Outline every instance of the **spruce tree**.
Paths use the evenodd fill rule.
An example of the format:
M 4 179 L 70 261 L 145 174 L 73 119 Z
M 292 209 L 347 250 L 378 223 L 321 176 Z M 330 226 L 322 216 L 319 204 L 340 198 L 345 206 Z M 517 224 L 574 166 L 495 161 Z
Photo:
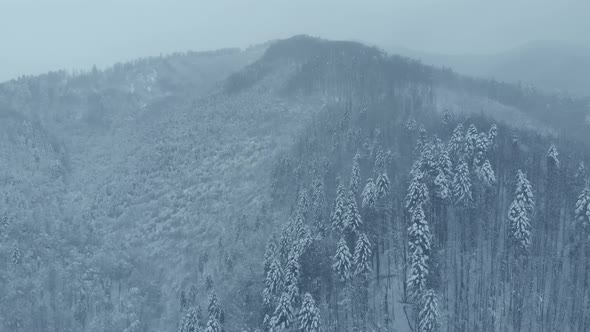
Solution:
M 342 231 L 345 227 L 345 217 L 347 201 L 348 196 L 344 186 L 340 183 L 337 189 L 337 196 L 335 201 L 334 208 L 332 215 L 331 222 L 332 229 Z
M 321 332 L 321 322 L 319 309 L 316 307 L 315 302 L 310 293 L 306 293 L 303 297 L 301 308 L 298 315 L 299 319 L 299 331 L 304 332 Z
M 374 182 L 372 178 L 369 178 L 363 190 L 362 195 L 362 206 L 363 208 L 374 209 L 376 205 L 377 199 L 377 190 Z
M 358 232 L 362 224 L 361 217 L 357 206 L 356 199 L 352 198 L 353 193 L 349 191 L 349 199 L 347 199 L 347 205 L 344 217 L 344 221 L 345 229 L 352 233 Z
M 307 216 L 309 209 L 309 202 L 307 192 L 307 190 L 303 189 L 301 189 L 299 195 L 297 210 L 304 218 L 304 220 Z
M 419 332 L 430 332 L 437 331 L 439 326 L 439 321 L 438 302 L 436 294 L 433 289 L 428 289 L 422 294 L 420 303 L 419 318 Z
M 325 196 L 323 180 L 318 176 L 314 181 L 312 185 L 313 187 L 312 196 L 313 220 L 316 228 L 319 230 L 320 234 L 323 234 L 327 229 L 324 218 L 325 209 L 327 205 Z
M 205 332 L 221 332 L 222 330 L 222 328 L 220 323 L 218 319 L 214 317 L 210 317 L 207 323 L 207 325 L 204 331 Z
M 212 317 L 218 320 L 220 319 L 221 315 L 221 309 L 220 309 L 215 291 L 212 291 L 208 299 L 208 314 L 210 318 Z
M 453 181 L 453 193 L 456 205 L 467 206 L 471 205 L 472 199 L 471 181 L 469 173 L 469 169 L 467 164 L 463 158 L 458 163 Z
M 547 159 L 549 166 L 555 168 L 553 169 L 557 169 L 559 168 L 559 164 L 558 153 L 556 148 L 555 145 L 552 144 L 549 149 L 547 153 Z
M 353 193 L 353 197 L 357 197 L 359 189 L 361 179 L 360 178 L 360 165 L 359 167 L 360 154 L 361 153 L 357 152 L 353 160 L 352 175 L 351 173 L 350 184 L 350 189 Z
M 424 181 L 424 175 L 419 169 L 415 168 L 410 175 L 412 178 L 408 190 L 406 197 L 405 204 L 406 209 L 411 213 L 415 209 L 424 205 L 429 201 L 429 196 L 428 189 Z
M 488 137 L 487 135 L 489 145 L 488 149 L 492 149 L 496 147 L 497 143 L 496 144 L 497 132 L 497 126 L 494 124 L 493 123 L 488 132 Z
M 519 248 L 520 252 L 527 252 L 531 242 L 531 229 L 530 220 L 534 206 L 534 199 L 531 187 L 524 173 L 520 170 L 517 170 L 517 176 L 516 187 L 513 201 L 509 207 L 508 216 L 510 235 L 513 243 Z
M 199 320 L 197 311 L 195 307 L 190 307 L 187 311 L 181 323 L 179 328 L 179 332 L 198 332 L 202 331 Z
M 367 275 L 372 272 L 371 265 L 371 254 L 372 256 L 371 245 L 369 239 L 365 233 L 360 233 L 356 243 L 354 257 L 355 275 Z
M 296 252 L 296 250 L 293 250 L 288 259 L 285 274 L 285 293 L 287 294 L 292 305 L 294 305 L 297 303 L 299 295 L 300 267 L 299 260 L 299 253 Z
M 270 324 L 272 328 L 272 331 L 281 331 L 285 330 L 290 327 L 293 322 L 294 318 L 294 310 L 292 306 L 290 297 L 287 292 L 283 292 L 279 299 L 278 305 L 277 306 L 270 321 Z
M 575 212 L 574 221 L 575 219 L 574 230 L 575 237 L 578 241 L 585 242 L 590 241 L 590 188 L 586 187 L 578 197 L 575 207 Z
M 515 193 L 515 198 L 521 203 L 528 213 L 531 213 L 535 204 L 531 186 L 524 173 L 520 169 L 517 172 L 517 177 Z
M 480 180 L 486 187 L 490 187 L 493 186 L 496 181 L 496 179 L 495 174 L 489 161 L 489 160 L 486 159 L 482 166 L 476 170 L 477 174 L 477 175 Z
M 266 275 L 265 282 L 265 287 L 263 291 L 263 299 L 265 304 L 270 304 L 277 295 L 282 287 L 283 283 L 283 274 L 280 263 L 279 259 L 275 257 L 270 266 Z
M 382 202 L 386 197 L 388 197 L 390 189 L 390 184 L 389 179 L 386 172 L 383 172 L 378 176 L 376 184 L 377 196 L 377 200 Z
M 464 135 L 463 131 L 464 131 L 462 124 L 458 124 L 456 128 L 455 128 L 453 132 L 450 140 L 448 144 L 449 152 L 453 158 L 459 158 L 462 154 L 464 150 Z
M 351 276 L 352 258 L 350 251 L 346 242 L 342 236 L 337 245 L 337 250 L 335 255 L 333 259 L 334 261 L 332 267 L 338 277 L 341 281 L 345 281 L 349 280 Z
M 465 136 L 465 145 L 464 143 L 465 155 L 467 156 L 468 160 L 470 160 L 474 157 L 474 153 L 476 148 L 478 137 L 478 132 L 474 124 L 471 124 L 468 128 L 466 133 Z
M 432 237 L 430 232 L 428 223 L 426 220 L 424 212 L 420 205 L 412 211 L 411 225 L 408 230 L 408 256 L 410 268 L 409 271 L 408 284 L 411 296 L 415 301 L 419 300 L 419 296 L 425 288 L 426 283 L 426 279 L 429 273 L 428 262 L 431 253 Z

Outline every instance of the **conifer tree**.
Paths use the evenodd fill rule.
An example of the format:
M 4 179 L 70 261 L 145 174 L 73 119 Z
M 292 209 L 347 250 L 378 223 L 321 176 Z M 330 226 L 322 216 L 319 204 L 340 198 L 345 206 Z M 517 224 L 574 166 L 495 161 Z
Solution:
M 353 160 L 352 175 L 351 173 L 350 184 L 350 189 L 353 193 L 353 197 L 356 198 L 358 194 L 360 183 L 360 165 L 359 167 L 360 154 L 361 153 L 357 152 Z
M 212 317 L 218 320 L 220 319 L 221 315 L 221 309 L 220 309 L 215 291 L 212 291 L 208 299 L 208 314 L 210 318 Z
M 303 297 L 301 308 L 298 315 L 299 319 L 299 330 L 302 332 L 321 332 L 321 324 L 320 313 L 311 294 L 306 293 Z
M 355 274 L 358 275 L 366 275 L 372 272 L 371 265 L 371 254 L 372 256 L 371 245 L 369 239 L 365 233 L 360 233 L 357 240 L 355 248 L 354 258 Z
M 421 309 L 419 311 L 419 332 L 430 332 L 437 331 L 439 326 L 439 321 L 438 302 L 436 294 L 433 289 L 428 289 L 422 294 L 420 304 Z
M 313 215 L 314 223 L 318 230 L 322 233 L 327 229 L 324 218 L 324 213 L 326 206 L 326 201 L 324 189 L 324 184 L 321 177 L 317 177 L 313 183 L 312 199 L 313 211 Z
M 360 228 L 362 224 L 360 213 L 359 213 L 356 201 L 353 197 L 349 197 L 347 200 L 347 206 L 344 218 L 345 229 L 353 233 L 357 233 Z M 352 192 L 349 192 L 349 196 L 351 196 L 354 194 Z
M 467 206 L 471 205 L 472 199 L 471 181 L 469 173 L 469 169 L 467 164 L 464 159 L 461 159 L 458 164 L 456 169 L 455 176 L 453 180 L 453 193 L 456 205 Z
M 515 194 L 515 198 L 521 203 L 528 213 L 533 212 L 534 202 L 535 204 L 531 186 L 524 173 L 520 169 L 517 172 L 517 177 Z
M 465 136 L 465 142 L 464 146 L 465 150 L 465 154 L 469 159 L 467 160 L 471 160 L 474 156 L 473 155 L 475 151 L 477 143 L 478 137 L 478 133 L 477 129 L 474 124 L 471 124 L 468 128 L 466 133 Z
M 443 200 L 447 200 L 451 195 L 452 166 L 447 150 L 442 144 L 438 144 L 438 155 L 436 165 L 436 175 L 434 179 L 435 193 L 437 197 Z
M 488 147 L 489 145 L 487 137 L 484 133 L 480 133 L 480 134 L 476 136 L 475 148 L 474 150 L 473 165 L 475 169 L 478 169 L 483 163 L 485 159 L 487 152 Z
M 575 207 L 575 217 L 574 232 L 575 236 L 578 241 L 586 242 L 590 240 L 590 188 L 587 186 L 578 197 Z
M 273 298 L 277 296 L 283 284 L 283 274 L 279 260 L 275 257 L 270 266 L 267 272 L 265 280 L 265 287 L 263 291 L 263 297 L 264 303 L 268 305 L 272 302 Z
M 190 307 L 187 311 L 181 323 L 179 328 L 179 332 L 198 332 L 202 331 L 200 324 L 198 315 L 197 311 L 195 307 Z
M 389 179 L 386 172 L 383 172 L 378 176 L 376 184 L 377 198 L 378 201 L 382 201 L 387 197 L 388 197 L 390 189 L 390 184 Z
M 496 124 L 492 124 L 488 132 L 487 140 L 488 138 L 489 149 L 491 149 L 495 148 L 497 143 L 496 144 L 497 132 L 497 128 Z
M 485 186 L 489 187 L 493 186 L 496 181 L 496 179 L 495 174 L 489 161 L 489 160 L 486 159 L 482 166 L 476 170 L 478 178 L 479 178 Z
M 304 220 L 306 218 L 309 210 L 309 202 L 307 192 L 307 190 L 303 189 L 301 189 L 299 195 L 297 211 L 304 217 Z
M 341 281 L 345 281 L 349 280 L 351 276 L 352 258 L 350 251 L 346 242 L 342 236 L 337 245 L 337 250 L 333 260 L 335 261 L 332 266 L 336 274 Z
M 348 196 L 344 187 L 340 182 L 337 189 L 337 196 L 335 201 L 334 208 L 332 215 L 331 222 L 332 229 L 343 231 L 345 227 L 345 216 Z
M 534 205 L 534 199 L 531 187 L 524 173 L 518 169 L 517 174 L 516 188 L 513 201 L 509 207 L 508 216 L 510 236 L 514 244 L 519 248 L 520 252 L 527 252 L 531 242 L 531 229 L 530 220 Z
M 271 264 L 277 256 L 278 255 L 278 251 L 276 238 L 273 233 L 269 239 L 265 250 L 264 259 L 264 270 L 265 272 L 269 270 Z
M 429 199 L 429 195 L 427 186 L 424 182 L 424 174 L 418 169 L 416 168 L 412 170 L 410 175 L 412 178 L 408 190 L 406 197 L 405 206 L 407 210 L 411 213 L 415 209 L 428 203 Z
M 377 197 L 377 192 L 375 184 L 372 178 L 369 178 L 363 190 L 362 195 L 362 207 L 365 208 L 374 209 L 376 205 Z
M 279 299 L 278 305 L 277 306 L 270 321 L 270 324 L 274 331 L 281 331 L 285 330 L 290 327 L 293 322 L 294 318 L 294 310 L 292 306 L 290 297 L 287 292 L 283 292 Z
M 214 317 L 210 317 L 207 323 L 207 325 L 204 332 L 221 332 L 222 330 L 221 323 L 220 325 L 219 319 L 218 319 Z
M 408 230 L 408 256 L 410 268 L 409 270 L 408 285 L 410 289 L 411 295 L 414 300 L 419 300 L 419 296 L 425 288 L 426 282 L 426 278 L 429 272 L 428 262 L 431 252 L 432 236 L 421 205 L 411 211 L 412 215 L 411 224 Z
M 464 131 L 462 124 L 458 124 L 456 128 L 455 128 L 453 132 L 450 140 L 448 144 L 449 152 L 453 158 L 459 158 L 463 152 L 464 150 L 464 135 L 463 131 Z
M 15 242 L 12 253 L 11 258 L 13 264 L 16 265 L 20 264 L 21 260 L 21 253 L 19 249 L 17 244 Z
M 547 153 L 547 160 L 549 164 L 549 166 L 555 168 L 553 169 L 557 169 L 559 168 L 559 164 L 558 153 L 556 148 L 555 145 L 552 144 L 549 149 Z
M 290 301 L 292 305 L 295 305 L 298 300 L 299 294 L 300 267 L 299 260 L 299 253 L 296 252 L 296 250 L 293 250 L 288 259 L 285 274 L 285 291 L 288 296 Z

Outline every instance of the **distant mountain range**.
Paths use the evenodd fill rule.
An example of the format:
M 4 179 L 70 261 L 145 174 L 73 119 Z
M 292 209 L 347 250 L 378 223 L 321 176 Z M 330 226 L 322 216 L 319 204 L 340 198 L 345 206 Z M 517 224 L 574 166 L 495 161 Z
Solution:
M 494 54 L 468 54 L 458 55 L 438 54 L 416 51 L 398 47 L 393 47 L 386 49 L 391 52 L 418 59 L 427 64 L 448 67 L 460 73 L 474 76 L 490 78 L 513 83 L 531 84 L 548 92 L 565 92 L 575 95 L 590 96 L 590 47 L 555 41 L 535 41 L 510 50 Z

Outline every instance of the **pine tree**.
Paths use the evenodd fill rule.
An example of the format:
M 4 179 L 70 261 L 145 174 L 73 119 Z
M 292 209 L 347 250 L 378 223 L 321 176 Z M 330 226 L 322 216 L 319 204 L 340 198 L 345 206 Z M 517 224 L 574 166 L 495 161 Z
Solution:
M 489 149 L 492 149 L 496 147 L 497 130 L 497 126 L 494 124 L 493 123 L 489 130 L 487 138 L 488 138 Z
M 509 208 L 508 215 L 508 219 L 510 226 L 510 236 L 514 244 L 519 248 L 521 252 L 527 252 L 531 242 L 531 229 L 530 220 L 534 205 L 534 199 L 531 187 L 524 173 L 518 169 L 517 174 L 516 188 L 514 198 L 514 199 Z
M 478 178 L 481 180 L 484 185 L 488 187 L 492 187 L 496 181 L 496 179 L 495 174 L 489 161 L 489 160 L 486 159 L 482 166 L 476 170 Z
M 289 300 L 293 306 L 295 305 L 298 299 L 299 295 L 300 265 L 299 262 L 299 255 L 294 249 L 288 259 L 285 274 L 285 293 L 289 296 Z
M 331 220 L 332 220 L 331 225 L 333 229 L 343 231 L 346 225 L 345 222 L 345 217 L 347 201 L 347 194 L 344 186 L 340 183 L 337 189 L 337 196 L 335 202 Z
M 418 154 L 419 152 L 420 154 L 427 143 L 428 139 L 428 137 L 427 132 L 424 126 L 422 125 L 420 125 L 418 136 L 417 146 L 416 146 Z
M 534 197 L 532 193 L 532 189 L 530 184 L 525 175 L 521 170 L 517 170 L 517 177 L 515 194 L 515 198 L 521 203 L 528 213 L 530 213 L 533 211 L 534 203 Z
M 355 248 L 354 258 L 355 272 L 356 275 L 366 275 L 372 273 L 371 264 L 371 254 L 372 256 L 371 245 L 369 239 L 365 233 L 361 233 L 358 237 Z
M 377 190 L 372 178 L 369 178 L 363 190 L 362 195 L 362 206 L 363 208 L 374 209 L 376 205 L 377 197 Z
M 547 155 L 547 159 L 549 166 L 555 168 L 553 169 L 557 169 L 559 168 L 559 164 L 558 153 L 556 148 L 555 145 L 552 144 L 549 149 Z
M 466 133 L 465 136 L 465 142 L 464 146 L 466 155 L 469 159 L 470 160 L 474 157 L 474 153 L 476 148 L 478 136 L 478 132 L 477 129 L 474 124 L 471 124 L 468 128 Z
M 487 153 L 487 150 L 489 145 L 487 137 L 484 133 L 480 133 L 476 138 L 475 145 L 473 161 L 473 165 L 475 169 L 481 167 Z
M 575 236 L 578 241 L 586 242 L 590 240 L 590 188 L 586 187 L 578 197 L 575 207 L 575 221 L 574 226 Z
M 382 202 L 386 197 L 388 197 L 390 189 L 390 184 L 389 179 L 386 172 L 383 172 L 378 176 L 376 184 L 377 196 L 377 200 Z
M 218 320 L 220 319 L 221 315 L 221 309 L 220 309 L 215 291 L 212 291 L 208 299 L 208 314 L 210 318 L 212 317 Z
M 324 218 L 324 212 L 327 205 L 325 195 L 324 188 L 324 184 L 321 177 L 317 177 L 313 183 L 312 200 L 314 217 L 313 215 L 315 225 L 322 235 L 326 229 Z
M 21 260 L 21 253 L 19 249 L 17 244 L 14 244 L 13 250 L 12 252 L 11 259 L 13 264 L 16 265 L 20 264 Z
M 263 299 L 265 304 L 270 304 L 275 296 L 277 296 L 283 284 L 283 274 L 279 260 L 276 257 L 272 262 L 268 271 L 266 275 L 265 284 L 265 288 L 263 291 Z
M 297 210 L 304 218 L 305 219 L 309 210 L 309 201 L 308 199 L 307 190 L 303 189 L 301 189 L 299 195 Z
M 277 245 L 276 238 L 273 233 L 273 235 L 269 238 L 265 251 L 264 258 L 264 270 L 265 272 L 269 270 L 271 264 L 278 254 L 278 250 Z
M 301 308 L 298 315 L 299 317 L 299 330 L 302 332 L 321 332 L 321 325 L 320 312 L 316 306 L 312 296 L 308 293 L 306 293 L 303 298 Z
M 360 214 L 357 206 L 356 199 L 352 198 L 353 193 L 349 191 L 349 199 L 347 199 L 347 206 L 346 211 L 344 217 L 344 221 L 345 229 L 352 233 L 356 233 L 361 228 L 362 222 Z
M 197 311 L 195 307 L 190 307 L 192 308 L 189 308 L 182 321 L 180 325 L 179 332 L 198 332 L 202 331 L 201 329 Z
M 422 172 L 418 169 L 413 169 L 411 173 L 412 179 L 410 183 L 406 197 L 405 205 L 407 210 L 411 213 L 415 209 L 424 205 L 428 203 L 429 197 L 428 189 L 426 185 L 423 180 L 424 176 Z
M 434 181 L 435 189 L 435 193 L 437 197 L 443 200 L 447 200 L 451 195 L 452 164 L 450 160 L 449 155 L 446 148 L 441 144 L 437 144 L 438 154 L 436 165 L 436 175 Z
M 220 323 L 218 319 L 214 317 L 210 317 L 207 323 L 207 325 L 204 332 L 221 332 L 222 330 L 221 324 Z
M 360 165 L 359 167 L 360 154 L 361 153 L 357 152 L 353 160 L 352 175 L 351 173 L 350 184 L 350 189 L 353 193 L 353 197 L 357 197 L 360 184 Z
M 411 297 L 415 300 L 419 299 L 418 297 L 424 289 L 426 284 L 426 279 L 429 272 L 428 263 L 431 251 L 432 237 L 422 207 L 419 206 L 412 211 L 412 221 L 408 231 L 408 245 L 409 263 L 410 267 L 408 281 Z
M 380 174 L 385 171 L 386 167 L 386 162 L 385 155 L 381 146 L 379 146 L 375 159 L 375 162 L 373 172 L 374 177 L 377 178 L 379 174 Z
M 341 281 L 345 281 L 349 280 L 351 276 L 352 258 L 350 251 L 346 242 L 342 237 L 337 244 L 337 249 L 336 253 L 334 257 L 334 262 L 332 266 L 336 274 Z
M 462 124 L 458 124 L 456 128 L 455 128 L 453 132 L 450 140 L 448 144 L 449 144 L 449 151 L 452 157 L 456 158 L 460 157 L 464 150 L 464 139 L 463 135 L 464 135 L 463 131 L 464 131 Z
M 271 327 L 278 329 L 272 331 L 281 331 L 286 329 L 290 327 L 293 322 L 294 318 L 294 310 L 292 306 L 289 294 L 284 291 L 280 298 L 277 306 L 270 321 Z
M 455 176 L 453 180 L 453 193 L 455 201 L 457 205 L 467 206 L 471 205 L 472 200 L 471 181 L 469 173 L 469 169 L 467 164 L 462 158 L 458 164 L 456 169 Z
M 528 213 L 523 205 L 516 198 L 511 204 L 509 208 L 508 219 L 510 223 L 510 235 L 512 239 L 514 244 L 523 252 L 527 251 L 531 241 L 531 228 Z
M 436 294 L 433 289 L 427 289 L 421 297 L 420 306 L 421 308 L 419 312 L 419 332 L 430 332 L 437 331 L 439 326 L 439 321 L 438 302 Z

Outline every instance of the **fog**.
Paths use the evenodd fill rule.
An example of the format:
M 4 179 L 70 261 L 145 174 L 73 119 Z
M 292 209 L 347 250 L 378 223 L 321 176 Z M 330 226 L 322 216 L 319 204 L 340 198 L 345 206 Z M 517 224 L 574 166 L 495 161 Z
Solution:
M 84 69 L 95 65 L 102 67 L 139 57 L 189 50 L 206 50 L 227 47 L 242 47 L 276 38 L 286 37 L 296 34 L 308 34 L 327 38 L 359 40 L 384 47 L 401 47 L 428 52 L 450 54 L 477 53 L 495 53 L 533 40 L 554 40 L 589 45 L 590 39 L 584 32 L 590 31 L 590 21 L 586 18 L 590 8 L 589 1 L 511 0 L 484 1 L 461 0 L 441 0 L 401 1 L 381 0 L 359 1 L 327 0 L 323 1 L 301 0 L 297 1 L 275 0 L 235 1 L 224 0 L 210 1 L 158 1 L 154 0 L 94 1 L 56 0 L 51 1 L 5 0 L 0 3 L 0 38 L 2 45 L 0 56 L 0 82 L 24 74 L 35 74 L 58 69 Z

